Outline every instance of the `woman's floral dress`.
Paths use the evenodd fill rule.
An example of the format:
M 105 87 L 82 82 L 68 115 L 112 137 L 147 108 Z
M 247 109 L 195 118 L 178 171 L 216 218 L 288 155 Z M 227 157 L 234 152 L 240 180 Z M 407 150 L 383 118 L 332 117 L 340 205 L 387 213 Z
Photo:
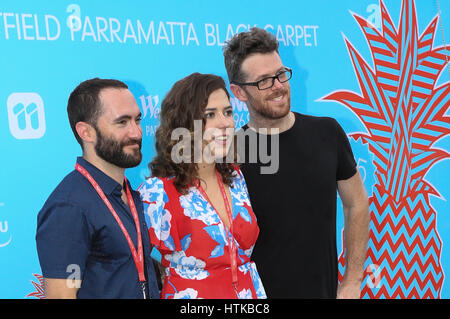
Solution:
M 190 187 L 187 194 L 183 195 L 178 192 L 173 184 L 173 178 L 149 178 L 139 188 L 144 205 L 146 220 L 152 245 L 157 248 L 161 255 L 161 262 L 165 269 L 165 278 L 160 298 L 213 298 L 217 299 L 226 298 L 267 298 L 255 265 L 250 259 L 252 251 L 259 233 L 259 228 L 254 214 L 251 207 L 246 185 L 242 174 L 238 168 L 233 175 L 232 186 L 230 190 L 232 200 L 233 236 L 209 202 L 202 195 L 196 187 Z M 232 282 L 230 247 L 228 238 L 232 238 L 237 248 L 238 283 L 235 288 Z

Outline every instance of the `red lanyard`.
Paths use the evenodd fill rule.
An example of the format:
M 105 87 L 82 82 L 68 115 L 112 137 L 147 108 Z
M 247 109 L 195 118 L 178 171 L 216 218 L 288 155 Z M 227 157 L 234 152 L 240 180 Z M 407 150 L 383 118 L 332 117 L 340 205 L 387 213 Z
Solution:
M 222 195 L 227 213 L 230 225 L 229 229 L 231 236 L 229 236 L 227 231 L 225 230 L 228 240 L 230 248 L 231 269 L 232 273 L 232 282 L 237 293 L 238 276 L 237 273 L 238 269 L 237 268 L 237 249 L 234 241 L 233 234 L 233 220 L 232 211 L 229 205 L 228 199 L 219 173 L 216 169 L 216 174 L 218 182 Z M 214 207 L 212 203 L 201 185 L 198 181 L 198 189 L 201 193 L 208 201 L 214 209 L 218 212 Z
M 142 242 L 141 231 L 138 214 L 135 204 L 128 186 L 126 176 L 125 181 L 126 193 L 129 205 L 137 230 L 138 250 L 136 251 L 134 244 L 130 236 L 122 222 L 120 218 L 114 209 L 104 193 L 101 188 L 92 176 L 80 165 L 76 163 L 75 169 L 81 173 L 91 184 L 97 192 L 108 208 L 118 224 L 122 231 L 127 241 L 131 251 L 138 272 L 139 280 L 142 286 L 143 290 L 144 297 L 145 299 L 145 277 L 144 268 L 143 249 Z

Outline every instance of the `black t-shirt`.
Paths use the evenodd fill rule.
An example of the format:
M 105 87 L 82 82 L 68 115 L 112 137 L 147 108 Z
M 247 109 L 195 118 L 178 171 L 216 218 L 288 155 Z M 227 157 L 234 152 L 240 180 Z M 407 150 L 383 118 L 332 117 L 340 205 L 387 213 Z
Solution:
M 245 156 L 241 168 L 246 180 L 252 206 L 258 221 L 260 233 L 252 255 L 265 288 L 268 298 L 335 298 L 337 289 L 336 207 L 337 195 L 337 181 L 351 178 L 356 172 L 356 165 L 347 136 L 335 119 L 324 117 L 315 117 L 295 113 L 295 124 L 288 130 L 276 135 L 259 134 L 245 126 L 239 132 L 245 139 Z M 272 172 L 276 170 L 276 153 L 280 154 L 277 173 L 261 174 L 261 167 Z M 251 155 L 259 154 L 257 164 Z M 267 152 L 263 142 L 267 140 Z M 279 153 L 275 147 L 279 144 Z

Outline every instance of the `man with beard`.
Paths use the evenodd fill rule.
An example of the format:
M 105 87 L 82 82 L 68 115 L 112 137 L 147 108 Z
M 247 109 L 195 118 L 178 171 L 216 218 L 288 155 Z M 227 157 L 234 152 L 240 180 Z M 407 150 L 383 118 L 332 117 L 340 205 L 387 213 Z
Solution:
M 67 175 L 51 194 L 38 215 L 36 242 L 41 267 L 43 273 L 46 298 L 159 298 L 154 267 L 150 257 L 151 248 L 145 223 L 142 203 L 137 192 L 133 191 L 125 176 L 125 169 L 139 165 L 142 157 L 141 148 L 142 135 L 141 120 L 141 113 L 132 94 L 125 83 L 115 80 L 94 78 L 81 83 L 70 95 L 67 108 L 70 125 L 78 142 L 82 146 L 83 156 L 77 159 L 74 171 Z
M 292 70 L 282 64 L 278 49 L 278 42 L 273 35 L 262 29 L 254 28 L 249 31 L 237 34 L 224 45 L 225 64 L 233 94 L 240 100 L 246 102 L 250 116 L 249 123 L 237 134 L 244 137 L 244 147 L 238 146 L 246 152 L 241 153 L 242 171 L 246 180 L 251 202 L 260 227 L 260 234 L 253 253 L 268 298 L 359 298 L 363 275 L 369 223 L 368 200 L 346 134 L 333 118 L 308 116 L 291 111 L 289 81 L 292 76 Z M 343 203 L 345 226 L 346 272 L 338 288 L 336 236 L 336 189 Z M 277 160 L 278 171 L 268 174 L 263 174 L 268 162 L 263 156 L 269 155 L 272 160 Z

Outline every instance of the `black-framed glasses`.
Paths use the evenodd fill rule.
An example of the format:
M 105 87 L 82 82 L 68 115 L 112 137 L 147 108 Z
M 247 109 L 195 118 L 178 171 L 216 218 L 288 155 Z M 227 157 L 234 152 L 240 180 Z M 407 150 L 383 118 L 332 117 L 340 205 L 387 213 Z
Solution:
M 234 81 L 230 82 L 232 83 L 241 86 L 245 85 L 252 86 L 256 86 L 259 90 L 263 90 L 271 88 L 274 84 L 276 78 L 280 83 L 283 83 L 289 81 L 292 77 L 292 69 L 285 67 L 284 70 L 276 74 L 275 76 L 267 77 L 255 82 L 248 82 L 242 83 Z

